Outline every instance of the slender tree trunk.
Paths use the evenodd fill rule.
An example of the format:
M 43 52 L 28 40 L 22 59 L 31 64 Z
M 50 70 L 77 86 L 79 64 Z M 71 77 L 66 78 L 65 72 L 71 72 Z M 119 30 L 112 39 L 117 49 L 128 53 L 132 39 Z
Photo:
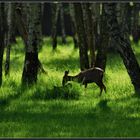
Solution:
M 94 18 L 93 15 L 91 9 L 92 11 L 91 6 L 91 4 L 87 3 L 85 5 L 85 13 L 87 17 L 86 21 L 87 25 L 87 29 L 86 27 L 87 33 L 87 38 L 88 46 L 90 53 L 90 58 L 89 56 L 90 63 L 90 67 L 94 67 L 95 65 L 95 40 L 94 27 L 93 23 L 95 22 L 93 22 Z
M 88 18 L 87 14 L 88 14 L 86 10 L 87 10 L 86 7 L 87 3 L 81 3 L 82 11 L 82 13 L 83 17 L 82 15 L 83 19 L 84 27 L 85 31 L 84 31 L 86 35 L 87 42 L 88 44 L 88 28 L 87 30 L 88 26 Z M 89 47 L 88 48 L 89 50 Z
M 41 5 L 41 15 L 44 15 L 44 4 L 46 3 L 42 2 Z
M 105 13 L 107 17 L 107 22 L 109 33 L 113 39 L 114 39 L 117 44 L 119 44 L 117 49 L 121 57 L 129 75 L 132 83 L 134 85 L 135 91 L 136 93 L 140 94 L 140 68 L 137 61 L 135 56 L 132 50 L 129 38 L 128 31 L 126 30 L 125 32 L 121 32 L 121 28 L 126 28 L 127 24 L 127 23 L 123 26 L 125 27 L 120 27 L 117 20 L 116 13 L 116 5 L 115 3 L 111 3 L 109 4 L 104 4 L 105 8 Z
M 0 87 L 2 84 L 2 68 L 3 58 L 4 48 L 5 44 L 4 46 L 5 31 L 5 15 L 4 8 L 5 4 L 4 3 L 0 3 L 0 38 L 1 36 L 0 41 Z
M 10 49 L 13 42 L 14 44 L 14 40 L 13 40 L 15 28 L 14 27 L 14 9 L 15 5 L 11 3 L 8 3 L 8 7 L 7 11 L 8 9 L 7 16 L 7 23 L 8 27 L 7 38 L 6 51 L 6 55 L 5 70 L 5 75 L 9 75 L 10 67 Z
M 76 26 L 75 22 L 76 24 L 75 20 L 74 16 L 75 18 L 74 11 L 74 4 L 70 3 L 69 4 L 69 10 L 71 21 L 71 27 L 73 40 L 74 44 L 74 48 L 77 49 L 78 47 L 78 40 L 76 32 Z
M 61 24 L 62 38 L 62 43 L 65 44 L 66 44 L 66 39 L 65 26 L 64 15 L 64 11 L 63 7 L 64 9 L 62 2 L 60 5 L 60 14 Z
M 101 18 L 100 27 L 101 43 L 99 47 L 98 45 L 98 51 L 97 53 L 95 66 L 98 67 L 102 68 L 105 72 L 105 70 L 107 57 L 107 49 L 109 41 L 109 37 L 108 33 L 107 22 L 106 15 L 104 9 L 104 4 L 102 7 L 102 13 L 100 17 L 101 17 L 100 20 Z
M 79 54 L 80 56 L 80 69 L 83 70 L 88 69 L 89 67 L 88 52 L 88 46 L 86 38 L 85 28 L 84 25 L 83 16 L 81 4 L 75 3 L 74 6 L 75 17 L 76 25 L 76 29 L 78 37 Z
M 94 20 L 93 21 L 93 29 L 94 27 L 93 31 L 94 30 L 95 44 L 95 50 L 96 50 L 100 47 L 101 43 L 100 35 L 101 37 L 100 32 L 100 3 L 93 3 L 91 6 L 92 9 L 91 10 Z
M 58 18 L 60 7 L 60 6 L 57 2 L 56 4 L 54 3 L 53 2 L 51 6 L 52 10 L 52 18 L 51 16 L 52 20 L 52 32 L 51 30 L 52 38 L 52 44 L 53 50 L 56 50 L 57 46 L 57 24 Z

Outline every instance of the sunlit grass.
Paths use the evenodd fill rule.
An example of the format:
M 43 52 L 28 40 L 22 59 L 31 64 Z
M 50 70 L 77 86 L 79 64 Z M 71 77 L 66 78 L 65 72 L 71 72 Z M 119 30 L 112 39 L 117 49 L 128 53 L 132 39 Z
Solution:
M 99 97 L 99 89 L 96 84 L 89 84 L 85 94 L 84 88 L 77 83 L 71 82 L 72 86 L 65 88 L 67 89 L 62 88 L 62 79 L 65 70 L 70 70 L 70 75 L 74 75 L 80 72 L 79 65 L 79 54 L 78 50 L 75 50 L 73 45 L 72 38 L 68 37 L 68 44 L 64 45 L 61 44 L 61 38 L 58 39 L 58 46 L 56 52 L 52 51 L 50 38 L 44 38 L 44 44 L 42 48 L 39 52 L 39 58 L 48 74 L 38 74 L 38 83 L 29 89 L 21 88 L 21 81 L 24 59 L 24 46 L 21 39 L 17 37 L 17 44 L 12 45 L 10 75 L 8 78 L 3 75 L 3 84 L 0 90 L 0 136 L 3 137 L 140 137 L 140 99 L 134 96 L 134 89 L 121 58 L 118 54 L 108 54 L 107 65 L 104 80 L 104 82 L 107 88 L 107 93 L 103 93 L 101 97 Z M 140 59 L 139 55 L 140 50 L 139 46 L 132 45 L 133 49 L 140 63 Z

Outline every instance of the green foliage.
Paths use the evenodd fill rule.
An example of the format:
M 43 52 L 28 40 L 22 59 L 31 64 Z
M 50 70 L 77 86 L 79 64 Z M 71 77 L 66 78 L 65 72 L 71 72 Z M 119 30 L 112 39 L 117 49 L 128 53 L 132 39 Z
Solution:
M 18 43 L 12 46 L 11 55 L 11 66 L 10 77 L 5 77 L 3 74 L 3 84 L 0 90 L 0 137 L 140 137 L 140 99 L 134 96 L 134 90 L 129 77 L 121 59 L 118 54 L 108 54 L 107 65 L 104 80 L 107 89 L 107 93 L 103 93 L 101 97 L 99 97 L 99 88 L 94 84 L 89 84 L 86 91 L 84 91 L 84 87 L 74 82 L 70 82 L 66 87 L 62 87 L 62 79 L 65 70 L 69 70 L 71 75 L 75 75 L 80 71 L 79 66 L 78 50 L 75 50 L 72 42 L 72 38 L 68 37 L 68 44 L 64 45 L 60 45 L 61 39 L 58 37 L 58 47 L 56 52 L 52 51 L 50 38 L 44 38 L 43 46 L 39 53 L 39 58 L 41 61 L 48 74 L 39 74 L 37 84 L 29 88 L 20 87 L 24 58 L 24 45 L 20 38 L 17 38 Z M 133 49 L 138 60 L 140 63 L 139 51 L 140 53 L 140 48 L 133 45 Z

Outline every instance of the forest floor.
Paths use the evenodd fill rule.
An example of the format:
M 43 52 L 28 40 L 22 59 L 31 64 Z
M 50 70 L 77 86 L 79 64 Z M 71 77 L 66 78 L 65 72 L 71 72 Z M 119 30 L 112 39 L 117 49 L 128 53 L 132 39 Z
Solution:
M 24 60 L 24 47 L 21 40 L 17 39 L 17 44 L 13 45 L 11 51 L 11 67 L 10 76 L 8 77 L 3 76 L 3 85 L 0 89 L 0 137 L 19 137 L 17 138 L 26 137 L 75 137 L 140 137 L 140 98 L 134 96 L 134 90 L 129 77 L 121 59 L 117 53 L 110 53 L 108 54 L 106 70 L 104 80 L 104 82 L 107 88 L 107 93 L 103 93 L 101 97 L 99 97 L 99 88 L 94 84 L 89 84 L 85 95 L 83 86 L 82 88 L 78 83 L 72 82 L 71 94 L 73 94 L 75 99 L 63 98 L 49 99 L 47 95 L 51 96 L 55 96 L 54 85 L 56 88 L 56 93 L 61 86 L 62 80 L 65 70 L 69 70 L 71 75 L 76 75 L 79 71 L 79 65 L 78 50 L 74 50 L 73 47 L 72 38 L 67 38 L 68 42 L 66 45 L 62 45 L 60 39 L 59 42 L 58 47 L 56 52 L 52 51 L 50 39 L 48 38 L 44 40 L 44 44 L 39 53 L 39 58 L 48 73 L 47 75 L 43 74 L 38 75 L 38 84 L 29 89 L 25 89 L 20 87 Z M 140 47 L 132 44 L 133 49 L 140 64 Z

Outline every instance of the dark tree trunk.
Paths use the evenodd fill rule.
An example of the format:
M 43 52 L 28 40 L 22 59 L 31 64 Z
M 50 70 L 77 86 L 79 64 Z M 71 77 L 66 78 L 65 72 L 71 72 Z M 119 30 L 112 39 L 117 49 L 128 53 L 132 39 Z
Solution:
M 107 22 L 106 15 L 104 9 L 104 4 L 102 7 L 102 13 L 100 17 L 101 17 L 100 20 L 101 18 L 100 27 L 100 38 L 101 36 L 100 40 L 101 42 L 100 46 L 98 46 L 97 50 L 98 48 L 98 50 L 96 58 L 96 61 L 95 65 L 96 67 L 100 67 L 101 68 L 105 71 L 107 56 L 107 50 L 109 39 L 107 24 Z
M 45 5 L 44 7 L 45 3 L 43 1 L 41 4 L 41 15 L 45 15 L 44 14 L 44 9 Z M 43 20 L 42 18 L 41 20 Z M 43 17 L 44 16 L 42 16 L 42 17 Z
M 22 75 L 22 85 L 32 85 L 32 84 L 37 82 L 37 79 L 38 69 L 40 65 L 40 63 L 38 57 L 38 47 L 40 43 L 40 31 L 41 27 L 40 23 L 41 17 L 40 15 L 41 11 L 41 5 L 39 4 L 26 4 L 27 8 L 28 14 L 25 21 L 28 23 L 25 23 L 22 18 L 22 13 L 20 9 L 18 8 L 17 7 L 16 12 L 17 26 L 19 31 L 25 43 L 26 48 L 25 51 L 25 56 L 24 67 Z M 28 25 L 30 26 L 27 26 Z
M 31 85 L 37 82 L 37 75 L 38 69 L 37 71 L 38 67 L 37 68 L 38 64 L 38 53 L 34 50 L 33 54 L 32 52 L 27 52 L 26 50 L 25 58 L 24 67 L 22 77 L 22 85 Z M 36 47 L 35 45 L 34 47 Z
M 71 21 L 71 30 L 74 44 L 74 48 L 77 49 L 78 47 L 78 41 L 76 31 L 76 24 L 75 20 L 74 16 L 75 18 L 74 11 L 74 4 L 70 3 L 69 6 L 69 10 Z
M 94 30 L 93 28 L 94 31 L 95 41 L 95 50 L 97 50 L 101 45 L 101 41 L 100 26 L 100 3 L 93 3 L 92 6 L 92 14 L 94 18 L 93 23 L 94 28 L 93 26 Z
M 40 31 L 41 27 L 40 23 L 41 19 L 40 12 L 41 14 L 41 4 L 30 4 L 29 7 L 28 20 L 29 24 L 28 31 L 28 43 L 27 41 L 28 47 L 27 45 L 25 56 L 24 67 L 22 77 L 22 85 L 31 85 L 37 82 L 38 66 L 38 47 L 40 43 Z
M 130 7 L 129 3 L 125 4 L 126 3 L 118 3 L 116 6 L 116 10 L 120 12 L 117 12 L 116 14 L 118 23 L 120 27 L 123 26 L 124 23 L 127 23 L 128 27 L 130 26 L 131 27 L 129 24 L 131 23 L 129 20 L 131 16 L 130 8 L 129 5 Z M 112 39 L 114 38 L 110 38 L 109 44 L 108 51 L 112 52 L 116 52 L 116 48 L 118 47 L 114 40 Z M 129 34 L 131 34 L 131 30 L 129 27 Z M 121 32 L 123 32 L 123 28 L 121 28 Z M 125 22 L 123 21 L 126 20 Z
M 29 19 L 28 14 L 25 13 L 29 13 L 29 6 L 31 5 L 26 4 L 28 5 L 24 5 L 22 10 L 21 8 L 17 6 L 16 11 L 16 25 L 19 32 L 25 44 L 25 51 L 26 49 L 26 52 L 29 47 L 28 39 L 29 34 L 28 32 L 29 30 L 27 25 L 29 25 L 26 23 L 29 23 Z M 40 46 L 41 31 L 39 30 L 41 30 L 41 26 L 40 23 L 41 25 L 40 18 L 42 16 L 38 16 L 40 15 L 40 11 L 39 9 L 38 13 L 35 13 L 39 15 L 35 17 L 37 17 L 39 21 L 36 22 L 36 25 L 34 33 L 36 40 L 38 50 L 39 49 L 38 46 Z M 38 70 L 39 70 L 43 73 L 45 74 L 47 73 L 44 69 L 39 59 L 38 60 L 38 64 L 37 62 Z M 28 53 L 27 55 L 27 60 L 28 58 Z
M 2 84 L 2 68 L 3 58 L 4 48 L 5 44 L 4 43 L 5 29 L 5 16 L 4 7 L 4 3 L 0 3 L 0 38 L 1 36 L 0 41 L 0 87 Z
M 118 47 L 117 49 L 121 57 L 129 75 L 132 83 L 134 85 L 135 91 L 136 93 L 140 94 L 140 68 L 137 61 L 135 56 L 132 50 L 129 38 L 128 32 L 126 29 L 125 32 L 121 32 L 121 28 L 126 28 L 127 24 L 127 23 L 123 26 L 125 27 L 120 27 L 117 20 L 116 13 L 116 5 L 115 3 L 111 3 L 109 4 L 104 4 L 105 8 L 105 13 L 107 17 L 107 23 L 109 32 L 111 36 L 115 41 L 118 45 Z
M 14 38 L 15 34 L 14 35 L 15 31 L 15 30 L 14 26 L 15 28 L 14 24 L 15 26 L 14 21 L 14 17 L 15 19 L 14 15 L 15 5 L 11 3 L 8 3 L 8 5 L 7 9 L 8 7 L 7 11 L 8 9 L 7 16 L 7 27 L 8 25 L 7 38 L 6 50 L 6 54 L 5 69 L 5 75 L 9 75 L 10 67 L 10 51 L 11 45 L 15 42 Z
M 132 9 L 129 3 L 128 4 L 124 4 L 124 8 L 125 10 L 124 14 L 126 14 L 124 16 L 126 20 L 126 22 L 128 26 L 128 30 L 130 35 L 131 33 L 131 29 L 132 31 L 131 26 L 131 19 L 132 13 Z
M 78 37 L 79 54 L 80 56 L 80 69 L 83 70 L 88 69 L 89 67 L 88 52 L 88 46 L 86 38 L 85 28 L 84 25 L 83 16 L 81 4 L 79 4 L 75 3 L 74 6 L 75 17 L 76 25 L 76 29 Z
M 133 41 L 136 43 L 138 43 L 140 35 L 139 37 L 139 28 L 138 30 L 139 26 L 138 24 L 139 22 L 139 11 L 140 5 L 139 7 L 140 4 L 138 3 L 134 3 L 133 10 L 133 27 L 132 31 Z
M 56 50 L 57 46 L 57 26 L 58 18 L 60 7 L 61 6 L 57 3 L 58 4 L 52 3 L 51 7 L 52 11 L 52 14 L 51 18 L 52 22 L 52 28 L 51 32 L 52 36 L 52 44 L 53 50 Z
M 90 63 L 90 67 L 94 67 L 95 65 L 95 39 L 94 28 L 94 24 L 93 26 L 94 22 L 94 20 L 93 22 L 94 18 L 93 15 L 91 10 L 92 10 L 91 4 L 87 3 L 85 5 L 85 13 L 87 17 L 86 21 L 87 25 L 87 29 L 86 27 L 87 33 L 87 38 L 88 46 L 90 53 L 90 58 L 89 56 Z
M 23 12 L 21 8 L 21 7 L 16 6 L 16 13 L 15 11 L 16 23 L 17 29 L 23 40 L 25 44 L 25 47 L 29 46 L 27 44 L 28 37 L 28 34 L 27 29 L 28 31 L 27 26 L 27 17 L 25 17 Z
M 60 5 L 60 13 L 61 27 L 62 39 L 62 43 L 65 44 L 66 44 L 66 39 L 65 26 L 64 13 L 64 8 L 62 2 Z

